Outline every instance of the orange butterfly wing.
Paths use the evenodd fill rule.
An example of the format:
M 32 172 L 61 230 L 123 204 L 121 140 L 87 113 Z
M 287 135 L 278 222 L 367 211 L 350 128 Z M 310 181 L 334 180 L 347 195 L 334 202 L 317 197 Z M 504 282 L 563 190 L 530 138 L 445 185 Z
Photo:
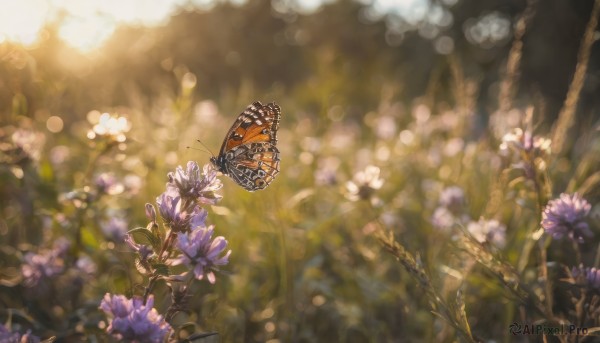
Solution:
M 228 132 L 223 142 L 219 155 L 211 160 L 221 172 L 229 176 L 237 183 L 247 190 L 252 191 L 266 188 L 272 182 L 279 171 L 279 152 L 276 146 L 277 140 L 277 133 L 281 116 L 281 108 L 273 102 L 263 106 L 260 102 L 255 102 L 247 107 L 245 111 L 240 114 Z
M 264 106 L 259 102 L 255 102 L 248 106 L 245 111 L 240 114 L 228 132 L 221 148 L 220 154 L 224 154 L 228 151 L 240 145 L 255 142 L 269 142 L 275 146 L 277 142 L 277 132 L 281 115 L 280 107 L 274 103 L 270 103 Z

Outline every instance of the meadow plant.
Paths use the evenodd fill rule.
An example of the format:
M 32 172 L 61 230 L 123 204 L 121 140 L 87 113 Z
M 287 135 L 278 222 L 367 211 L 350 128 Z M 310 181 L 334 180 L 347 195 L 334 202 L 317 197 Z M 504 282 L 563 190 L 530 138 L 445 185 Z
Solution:
M 550 235 L 555 239 L 559 239 L 566 237 L 579 243 L 584 243 L 585 239 L 593 237 L 593 233 L 590 229 L 588 224 L 585 220 L 591 209 L 591 205 L 577 193 L 571 195 L 562 193 L 559 198 L 549 201 L 542 213 L 542 218 L 541 225 L 545 232 Z
M 512 128 L 504 134 L 496 152 L 461 140 L 460 147 L 470 147 L 462 151 L 447 148 L 455 143 L 452 130 L 436 128 L 435 122 L 440 119 L 431 115 L 424 105 L 418 105 L 415 125 L 408 125 L 427 136 L 427 140 L 414 140 L 415 136 L 405 131 L 400 133 L 401 147 L 413 152 L 411 159 L 423 162 L 419 165 L 385 160 L 379 168 L 369 167 L 347 182 L 344 195 L 367 213 L 364 233 L 373 233 L 384 248 L 392 254 L 426 297 L 428 306 L 442 321 L 436 324 L 459 335 L 462 340 L 475 342 L 502 334 L 501 330 L 491 335 L 472 325 L 469 308 L 476 308 L 478 299 L 468 292 L 481 290 L 476 284 L 484 279 L 495 281 L 502 291 L 495 291 L 500 298 L 506 299 L 522 313 L 512 317 L 513 323 L 543 322 L 547 327 L 574 325 L 594 331 L 599 324 L 600 297 L 596 296 L 599 274 L 585 250 L 594 237 L 589 218 L 593 206 L 578 193 L 563 193 L 557 199 L 551 200 L 557 175 L 553 167 L 557 157 L 552 152 L 550 139 L 532 132 L 533 107 L 524 112 L 523 127 Z M 379 177 L 380 173 L 386 175 L 386 184 L 396 184 L 402 174 L 420 177 L 430 176 L 421 182 L 422 192 L 427 195 L 425 206 L 401 194 L 390 196 Z M 431 239 L 428 251 L 419 246 L 412 251 L 413 239 L 422 237 L 415 233 L 423 230 L 414 219 L 420 208 L 427 225 L 433 228 L 432 236 L 444 235 L 445 240 Z M 481 183 L 485 178 L 468 163 L 474 160 L 489 167 L 486 171 L 498 177 L 495 182 Z M 552 248 L 564 238 L 574 243 L 574 254 L 567 256 Z M 406 214 L 402 220 L 391 221 L 384 218 L 395 211 L 401 211 Z M 404 185 L 413 195 L 419 192 L 414 185 L 419 183 L 412 180 Z M 480 197 L 489 186 L 490 200 Z M 505 322 L 505 329 L 508 333 L 511 322 Z M 472 184 L 468 177 L 477 178 Z M 430 153 L 423 158 L 426 148 Z M 438 175 L 438 181 L 430 175 Z M 453 168 L 463 172 L 454 173 Z M 587 182 L 593 182 L 593 175 Z
M 380 189 L 384 184 L 384 180 L 380 178 L 380 168 L 369 164 L 365 169 L 354 174 L 353 179 L 346 183 L 346 196 L 350 201 L 367 200 L 377 203 L 378 199 L 374 196 L 376 191 Z
M 186 290 L 194 279 L 201 280 L 205 279 L 214 285 L 219 267 L 228 264 L 231 250 L 227 250 L 228 242 L 223 236 L 213 238 L 214 226 L 206 226 L 208 211 L 201 206 L 217 203 L 222 197 L 216 193 L 223 185 L 217 177 L 217 172 L 208 164 L 201 170 L 196 162 L 189 161 L 185 169 L 179 166 L 175 171 L 169 173 L 165 192 L 156 198 L 156 207 L 148 202 L 145 206 L 146 217 L 150 220 L 147 227 L 130 230 L 125 237 L 126 244 L 137 254 L 136 265 L 139 272 L 149 279 L 143 295 L 128 299 L 123 295 L 105 295 L 100 307 L 110 318 L 107 332 L 116 338 L 142 342 L 161 342 L 173 333 L 171 327 L 153 306 L 154 300 L 152 293 L 158 280 L 164 280 L 177 296 L 173 296 L 171 307 L 166 311 L 171 319 L 177 312 L 186 311 L 184 300 L 191 296 Z M 187 267 L 182 271 L 174 271 L 179 264 Z
M 580 284 L 591 289 L 600 290 L 600 270 L 594 267 L 585 267 L 582 266 L 578 267 L 573 267 L 571 271 L 572 277 L 576 280 L 581 280 Z
M 111 216 L 108 220 L 101 222 L 100 225 L 102 231 L 107 238 L 117 242 L 122 242 L 128 230 L 128 223 L 126 219 L 121 217 Z
M 287 99 L 275 89 L 286 109 L 279 134 L 282 162 L 281 175 L 266 192 L 249 193 L 240 188 L 227 189 L 228 207 L 220 206 L 222 183 L 213 167 L 192 162 L 176 167 L 185 144 L 203 132 L 207 142 L 223 139 L 220 130 L 205 130 L 224 126 L 216 102 L 234 108 L 240 100 L 252 95 L 253 83 L 245 79 L 237 93 L 233 91 L 214 101 L 205 99 L 193 107 L 196 76 L 182 64 L 174 68 L 169 58 L 161 64 L 161 74 L 171 67 L 180 87 L 176 96 L 165 90 L 148 110 L 143 104 L 124 113 L 91 111 L 83 121 L 71 123 L 67 136 L 47 132 L 42 111 L 0 129 L 0 239 L 0 317 L 8 318 L 0 328 L 0 342 L 39 342 L 41 337 L 63 341 L 197 341 L 218 331 L 222 341 L 272 342 L 523 341 L 512 329 L 534 324 L 550 328 L 575 326 L 586 329 L 586 334 L 564 335 L 541 334 L 530 341 L 559 342 L 592 342 L 600 328 L 600 284 L 598 236 L 599 140 L 595 126 L 572 138 L 573 120 L 596 24 L 588 26 L 571 90 L 555 132 L 546 131 L 541 103 L 523 110 L 514 105 L 524 38 L 539 1 L 529 0 L 523 17 L 517 21 L 505 79 L 500 82 L 499 108 L 486 129 L 478 95 L 494 88 L 478 89 L 477 82 L 466 79 L 457 58 L 448 57 L 455 90 L 437 88 L 446 70 L 434 70 L 427 95 L 408 104 L 400 100 L 399 85 L 382 85 L 380 104 L 361 114 L 335 94 L 356 81 L 339 77 L 326 49 L 327 64 L 316 60 L 328 83 L 316 82 Z M 314 93 L 320 95 L 307 107 L 305 98 Z M 231 262 L 236 266 L 230 276 L 222 277 Z M 600 11 L 600 0 L 595 0 L 594 14 Z M 128 230 L 135 222 L 147 225 Z M 457 99 L 444 99 L 451 92 Z
M 484 218 L 480 218 L 477 222 L 472 221 L 467 224 L 467 230 L 479 243 L 489 242 L 500 248 L 504 247 L 506 243 L 506 226 L 502 224 L 497 220 L 494 219 L 490 220 L 485 220 Z
M 129 300 L 125 296 L 119 295 L 111 295 L 107 293 L 100 304 L 100 309 L 106 313 L 111 318 L 110 323 L 106 330 L 110 334 L 117 339 L 132 342 L 163 342 L 166 335 L 171 331 L 171 327 L 157 311 L 153 308 L 154 300 L 153 296 L 149 296 L 145 303 L 139 296 Z
M 26 287 L 31 288 L 37 287 L 57 275 L 63 272 L 65 268 L 65 264 L 64 259 L 70 244 L 65 240 L 57 240 L 54 245 L 54 249 L 42 250 L 37 253 L 31 252 L 26 253 L 23 258 L 23 265 L 21 266 L 23 278 L 23 282 Z
M 206 278 L 210 283 L 214 284 L 216 280 L 214 272 L 220 266 L 227 264 L 231 250 L 225 252 L 228 244 L 224 237 L 220 236 L 213 239 L 212 238 L 214 231 L 214 226 L 206 227 L 202 224 L 194 226 L 190 234 L 178 233 L 177 248 L 183 253 L 180 257 L 174 261 L 174 265 L 178 263 L 184 264 L 193 270 L 195 278 L 199 280 Z M 224 251 L 226 255 L 222 255 Z
M 447 232 L 456 224 L 463 225 L 469 221 L 469 217 L 465 210 L 466 198 L 463 189 L 457 186 L 452 186 L 445 188 L 440 192 L 438 206 L 435 210 L 431 218 L 431 222 L 433 226 L 442 231 Z
M 11 332 L 8 328 L 1 324 L 0 325 L 0 342 L 13 343 L 37 343 L 42 342 L 40 338 L 36 336 L 31 334 L 30 329 L 27 333 L 23 334 L 16 332 Z

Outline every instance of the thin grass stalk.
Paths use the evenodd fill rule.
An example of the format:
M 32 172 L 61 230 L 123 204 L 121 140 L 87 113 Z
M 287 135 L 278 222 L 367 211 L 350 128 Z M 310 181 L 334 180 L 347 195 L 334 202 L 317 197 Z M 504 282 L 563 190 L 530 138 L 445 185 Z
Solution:
M 376 220 L 374 224 L 378 226 L 374 234 L 384 248 L 391 254 L 397 258 L 400 263 L 409 274 L 418 281 L 419 285 L 428 295 L 432 313 L 442 319 L 456 330 L 465 341 L 470 342 L 476 342 L 479 340 L 473 336 L 467 318 L 465 310 L 464 300 L 460 291 L 457 293 L 457 299 L 456 308 L 452 308 L 440 295 L 434 287 L 428 274 L 417 262 L 412 254 L 408 251 L 398 242 L 395 239 L 392 232 L 386 232 L 382 223 Z
M 505 75 L 501 83 L 498 100 L 500 113 L 507 113 L 513 106 L 513 102 L 515 91 L 515 84 L 517 84 L 519 80 L 520 74 L 519 70 L 523 46 L 523 37 L 529 24 L 534 16 L 537 2 L 537 0 L 528 0 L 526 8 L 517 22 L 515 26 L 514 39 L 510 50 L 508 56 Z
M 552 139 L 552 150 L 554 154 L 558 155 L 563 151 L 567 133 L 572 126 L 575 118 L 576 108 L 585 79 L 592 45 L 595 42 L 594 35 L 598 22 L 598 17 L 600 13 L 600 0 L 595 0 L 593 7 L 579 50 L 578 59 L 573 78 L 570 85 L 565 101 L 559 115 Z

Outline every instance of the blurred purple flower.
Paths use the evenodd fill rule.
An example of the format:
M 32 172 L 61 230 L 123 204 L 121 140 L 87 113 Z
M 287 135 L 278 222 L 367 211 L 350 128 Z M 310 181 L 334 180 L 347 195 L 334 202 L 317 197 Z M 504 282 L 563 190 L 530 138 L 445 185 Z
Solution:
M 105 236 L 115 241 L 120 242 L 122 241 L 124 237 L 128 230 L 128 222 L 123 218 L 115 217 L 111 217 L 108 221 L 102 222 L 100 224 L 101 229 Z
M 78 271 L 82 272 L 85 275 L 89 275 L 89 276 L 93 275 L 96 271 L 97 267 L 93 260 L 88 256 L 85 256 L 81 257 L 77 260 L 75 265 Z
M 13 342 L 20 342 L 21 338 L 20 336 L 21 336 L 19 332 L 14 333 L 10 332 L 7 328 L 0 324 L 0 342 L 4 342 L 8 343 Z
M 194 199 L 201 204 L 216 204 L 222 197 L 214 192 L 218 190 L 222 187 L 222 183 L 217 177 L 217 172 L 210 164 L 206 164 L 201 172 L 197 163 L 193 161 L 188 161 L 185 172 L 181 166 L 177 167 L 175 172 L 168 173 L 169 180 L 167 187 L 174 187 L 183 198 L 189 198 Z
M 64 257 L 70 245 L 64 240 L 57 240 L 53 250 L 47 250 L 37 254 L 29 251 L 24 257 L 24 263 L 21 267 L 21 271 L 23 276 L 23 282 L 25 286 L 30 288 L 35 287 L 45 280 L 63 272 L 64 270 Z
M 26 153 L 28 157 L 35 161 L 39 160 L 46 139 L 45 134 L 26 129 L 17 129 L 12 135 L 11 137 L 14 144 L 16 146 Z
M 56 257 L 64 258 L 68 252 L 71 247 L 71 242 L 67 239 L 63 237 L 59 237 L 61 238 L 56 239 L 53 244 L 53 249 L 51 253 Z
M 524 131 L 520 128 L 516 128 L 502 137 L 502 142 L 499 147 L 500 149 L 500 154 L 507 156 L 511 153 L 519 154 L 522 152 L 530 153 L 531 152 L 541 155 L 550 153 L 551 144 L 551 140 L 543 137 L 537 136 L 534 137 L 529 130 Z
M 574 279 L 580 279 L 584 280 L 587 285 L 591 288 L 600 289 L 600 270 L 596 268 L 584 267 L 581 264 L 580 267 L 573 267 L 571 273 Z
M 94 182 L 97 188 L 99 193 L 103 193 L 111 195 L 121 194 L 124 190 L 124 187 L 117 179 L 113 173 L 102 173 L 96 177 Z
M 452 213 L 457 214 L 461 213 L 465 202 L 465 196 L 464 192 L 460 187 L 456 186 L 451 186 L 443 189 L 440 195 L 439 201 L 440 205 L 446 208 L 452 212 Z
M 50 150 L 49 157 L 50 162 L 55 166 L 55 168 L 60 166 L 62 164 L 70 157 L 71 153 L 71 151 L 69 147 L 62 145 L 59 145 L 55 146 Z
M 201 280 L 206 277 L 210 283 L 215 284 L 215 276 L 213 272 L 217 266 L 228 264 L 228 259 L 232 250 L 227 251 L 224 256 L 218 257 L 226 250 L 228 243 L 224 237 L 219 236 L 212 240 L 214 230 L 213 226 L 207 227 L 199 226 L 187 234 L 181 233 L 178 234 L 177 246 L 183 252 L 182 256 L 175 260 L 176 265 L 182 263 L 193 268 L 196 279 Z
M 37 343 L 41 341 L 39 337 L 32 335 L 29 329 L 26 334 L 21 334 L 18 332 L 12 332 L 7 328 L 4 325 L 0 324 L 0 343 Z
M 106 330 L 116 338 L 123 341 L 136 342 L 160 342 L 164 341 L 165 336 L 171 332 L 171 327 L 157 311 L 153 307 L 154 297 L 150 295 L 145 306 L 141 297 L 136 297 L 129 299 L 122 295 L 110 295 L 108 292 L 104 297 L 99 307 L 102 310 L 110 317 L 110 323 Z
M 445 207 L 439 207 L 435 209 L 435 210 L 432 216 L 431 221 L 432 225 L 438 229 L 443 231 L 447 231 L 455 224 L 456 219 L 452 213 Z
M 480 218 L 478 222 L 471 221 L 467 226 L 467 229 L 472 236 L 480 243 L 489 242 L 500 248 L 504 248 L 506 241 L 506 227 L 497 220 L 494 219 L 490 220 L 485 220 L 484 218 Z
M 139 193 L 143 186 L 143 182 L 139 175 L 129 174 L 123 178 L 123 185 L 125 189 L 129 195 L 134 195 Z
M 338 183 L 337 175 L 337 171 L 341 162 L 337 157 L 320 158 L 317 164 L 318 166 L 314 173 L 315 184 L 321 186 L 332 186 Z
M 190 224 L 197 226 L 204 222 L 208 212 L 192 202 L 187 202 L 186 205 L 180 196 L 172 197 L 168 191 L 157 198 L 157 202 L 160 215 L 168 226 L 174 231 L 181 232 L 189 230 Z
M 580 243 L 584 243 L 584 236 L 590 238 L 593 234 L 585 220 L 585 218 L 591 210 L 591 205 L 584 199 L 576 193 L 572 195 L 562 193 L 559 198 L 549 201 L 543 211 L 541 225 L 545 230 L 546 233 L 552 235 L 553 238 L 560 239 L 565 236 Z
M 431 218 L 431 222 L 433 226 L 443 231 L 447 231 L 455 224 L 463 224 L 469 221 L 470 219 L 468 215 L 464 214 L 464 209 L 465 197 L 464 192 L 459 186 L 451 186 L 442 190 L 439 197 L 439 207 L 436 208 Z

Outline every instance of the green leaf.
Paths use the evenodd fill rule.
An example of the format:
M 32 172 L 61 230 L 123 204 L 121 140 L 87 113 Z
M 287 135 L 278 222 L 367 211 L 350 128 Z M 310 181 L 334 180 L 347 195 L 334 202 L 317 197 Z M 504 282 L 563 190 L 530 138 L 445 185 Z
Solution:
M 128 231 L 128 233 L 132 235 L 137 243 L 143 244 L 145 242 L 141 242 L 136 239 L 135 238 L 135 234 L 139 234 L 146 238 L 147 242 L 149 242 L 155 252 L 156 252 L 160 251 L 161 247 L 161 238 L 155 235 L 148 229 L 142 227 L 138 227 Z

